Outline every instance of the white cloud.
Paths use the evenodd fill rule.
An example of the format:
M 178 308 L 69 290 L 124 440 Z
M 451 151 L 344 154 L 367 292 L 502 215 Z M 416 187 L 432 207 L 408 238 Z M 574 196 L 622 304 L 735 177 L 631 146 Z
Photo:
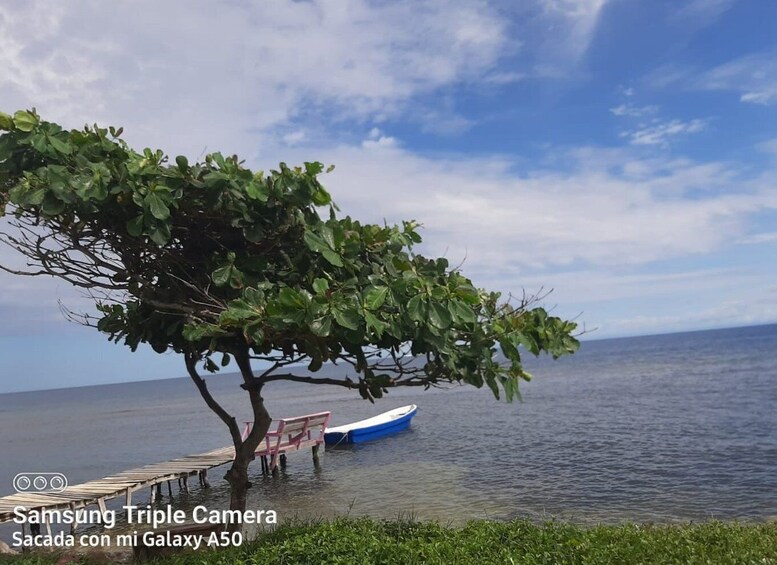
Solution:
M 673 120 L 667 121 L 655 120 L 648 125 L 643 125 L 634 130 L 625 132 L 621 136 L 628 138 L 631 144 L 638 145 L 653 145 L 666 146 L 672 138 L 682 135 L 703 131 L 707 125 L 706 120 L 694 119 L 689 121 Z
M 551 43 L 567 59 L 578 58 L 584 54 L 593 38 L 602 11 L 609 0 L 541 0 L 540 3 L 546 15 L 560 21 L 560 28 L 554 28 Z
M 695 311 L 678 313 L 669 313 L 658 315 L 640 315 L 613 321 L 603 328 L 602 337 L 613 335 L 633 335 L 659 332 L 668 332 L 696 329 L 706 329 L 764 324 L 773 323 L 777 316 L 777 287 L 761 287 L 756 290 L 747 289 L 738 296 L 725 300 L 716 300 Z
M 760 233 L 748 236 L 743 238 L 739 240 L 740 243 L 745 244 L 759 244 L 777 242 L 777 232 L 768 232 L 764 233 Z
M 767 154 L 777 158 L 777 137 L 757 144 L 756 148 L 760 151 Z
M 195 156 L 207 145 L 230 152 L 253 153 L 269 128 L 298 120 L 326 105 L 330 116 L 352 119 L 397 115 L 412 98 L 459 82 L 477 79 L 492 72 L 506 44 L 505 23 L 485 1 L 402 0 L 388 3 L 357 0 L 300 2 L 281 0 L 258 3 L 213 3 L 197 0 L 182 6 L 145 0 L 131 3 L 58 2 L 54 0 L 34 0 L 0 6 L 0 91 L 6 111 L 34 105 L 48 118 L 74 126 L 94 122 L 132 125 L 129 142 L 140 145 L 153 143 Z
M 509 84 L 519 82 L 527 78 L 527 74 L 519 72 L 495 72 L 485 76 L 482 82 L 489 84 L 498 84 L 496 85 Z
M 777 83 L 772 84 L 765 88 L 745 93 L 741 95 L 740 100 L 743 102 L 747 102 L 764 105 L 768 105 L 777 102 Z
M 685 26 L 692 26 L 693 30 L 709 25 L 714 22 L 734 5 L 736 0 L 690 0 L 678 9 L 674 9 L 676 5 L 672 5 L 673 10 L 670 17 L 672 20 Z
M 637 106 L 630 104 L 622 104 L 612 108 L 610 108 L 610 112 L 616 116 L 637 117 L 641 117 L 657 113 L 659 109 L 657 105 Z
M 650 89 L 664 89 L 687 80 L 692 73 L 690 69 L 676 64 L 670 63 L 658 67 L 652 70 L 645 75 L 641 82 Z
M 282 138 L 283 142 L 287 145 L 295 145 L 300 143 L 306 139 L 306 134 L 303 130 L 298 130 L 285 134 Z
M 457 112 L 455 103 L 453 98 L 449 96 L 445 96 L 432 107 L 417 106 L 417 107 L 408 111 L 407 118 L 420 124 L 421 130 L 426 133 L 433 133 L 438 135 L 447 136 L 462 134 L 469 129 L 476 123 L 472 120 L 464 117 Z
M 423 223 L 428 254 L 446 254 L 454 264 L 466 257 L 467 269 L 488 281 L 505 281 L 505 273 L 518 274 L 538 269 L 561 269 L 578 263 L 592 266 L 639 265 L 672 258 L 709 253 L 745 234 L 749 216 L 777 206 L 777 197 L 770 179 L 745 179 L 734 167 L 721 163 L 699 163 L 684 159 L 640 158 L 636 152 L 589 149 L 566 152 L 560 157 L 572 168 L 565 173 L 538 165 L 516 172 L 512 160 L 496 157 L 478 158 L 461 155 L 447 158 L 424 158 L 389 144 L 377 152 L 368 147 L 341 146 L 316 152 L 324 162 L 337 164 L 335 172 L 323 179 L 344 212 L 374 222 L 415 218 Z
M 697 87 L 709 90 L 721 90 L 739 92 L 741 102 L 765 105 L 777 104 L 777 53 L 772 51 L 752 54 L 739 58 L 718 66 L 698 76 L 694 82 Z
M 773 322 L 777 317 L 777 295 L 773 273 L 767 268 L 733 268 L 729 266 L 655 273 L 650 267 L 612 265 L 605 268 L 512 275 L 513 289 L 517 283 L 534 292 L 540 287 L 555 289 L 546 300 L 546 307 L 555 307 L 555 314 L 571 317 L 581 314 L 579 320 L 584 322 L 588 330 L 596 329 L 588 337 L 601 338 L 622 335 L 644 334 Z
M 196 157 L 205 149 L 241 153 L 253 165 L 261 154 L 262 165 L 317 159 L 338 165 L 336 171 L 322 179 L 344 211 L 367 221 L 418 219 L 425 225 L 426 252 L 447 255 L 454 264 L 466 257 L 465 271 L 480 283 L 506 289 L 548 279 L 566 297 L 600 300 L 608 296 L 633 296 L 636 290 L 702 282 L 704 276 L 688 275 L 682 281 L 625 274 L 617 269 L 648 265 L 661 260 L 707 254 L 746 237 L 749 218 L 777 207 L 773 171 L 760 180 L 745 178 L 730 164 L 663 157 L 645 158 L 634 148 L 558 150 L 552 146 L 528 168 L 506 156 L 418 156 L 377 127 L 346 144 L 324 137 L 330 123 L 356 122 L 359 132 L 401 116 L 434 133 L 455 134 L 473 125 L 440 95 L 462 85 L 493 88 L 532 76 L 532 69 L 501 69 L 498 63 L 524 43 L 496 9 L 485 1 L 401 0 L 394 2 L 272 0 L 262 3 L 192 1 L 185 6 L 141 0 L 132 3 L 34 0 L 0 5 L 0 95 L 5 111 L 36 105 L 45 117 L 76 127 L 86 121 L 124 125 L 130 144 L 150 144 Z M 535 60 L 548 76 L 568 77 L 592 43 L 606 0 L 537 0 L 527 11 L 540 7 L 531 23 L 541 30 Z M 762 77 L 756 64 L 745 61 L 710 74 L 706 88 L 740 90 L 743 101 L 768 101 L 770 62 L 761 57 Z M 62 286 L 0 276 L 0 313 L 18 305 L 33 307 L 41 295 L 74 297 Z M 707 121 L 655 120 L 625 133 L 632 145 L 664 146 L 673 138 L 703 130 Z M 613 114 L 637 120 L 656 113 L 656 107 L 624 104 L 611 109 Z M 435 93 L 434 107 L 423 98 Z
M 365 139 L 362 143 L 362 147 L 368 149 L 374 149 L 395 147 L 397 143 L 396 139 L 389 136 L 381 135 L 376 138 Z
M 8 335 L 27 335 L 51 333 L 60 333 L 70 331 L 69 326 L 60 310 L 59 301 L 68 308 L 75 311 L 89 312 L 93 311 L 92 303 L 85 298 L 83 294 L 67 283 L 48 277 L 30 277 L 15 275 L 0 271 L 0 337 Z M 25 270 L 24 260 L 20 255 L 5 245 L 0 245 L 0 264 L 10 268 Z M 0 229 L 6 229 L 3 220 L 0 224 Z

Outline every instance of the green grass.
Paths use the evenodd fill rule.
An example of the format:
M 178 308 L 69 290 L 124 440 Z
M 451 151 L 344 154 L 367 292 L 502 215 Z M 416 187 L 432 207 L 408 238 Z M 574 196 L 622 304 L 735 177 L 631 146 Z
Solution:
M 241 547 L 168 557 L 158 562 L 185 565 L 199 563 L 205 565 L 248 563 L 253 564 L 345 564 L 362 563 L 401 564 L 423 563 L 468 564 L 476 563 L 531 564 L 621 564 L 644 563 L 677 564 L 777 564 L 777 523 L 757 524 L 712 522 L 676 526 L 640 525 L 601 526 L 588 528 L 557 522 L 540 525 L 525 521 L 502 522 L 474 521 L 461 528 L 449 528 L 435 523 L 408 521 L 382 521 L 343 518 L 330 521 L 287 524 Z M 56 556 L 15 558 L 10 563 L 56 563 Z

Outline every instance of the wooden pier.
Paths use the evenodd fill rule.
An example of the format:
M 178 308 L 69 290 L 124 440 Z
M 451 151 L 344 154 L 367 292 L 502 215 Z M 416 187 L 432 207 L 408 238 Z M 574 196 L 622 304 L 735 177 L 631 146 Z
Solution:
M 205 453 L 184 457 L 125 471 L 111 476 L 77 485 L 69 486 L 59 492 L 31 492 L 19 493 L 0 498 L 0 523 L 12 521 L 15 517 L 14 508 L 22 506 L 27 510 L 60 510 L 69 509 L 76 511 L 83 509 L 90 505 L 96 505 L 102 513 L 106 512 L 106 501 L 124 496 L 125 505 L 131 506 L 133 493 L 145 488 L 150 488 L 150 503 L 161 498 L 163 483 L 167 482 L 169 496 L 172 496 L 171 481 L 178 481 L 179 489 L 188 493 L 188 480 L 190 476 L 197 475 L 201 486 L 208 486 L 207 473 L 209 469 L 234 461 L 234 448 L 230 446 Z M 50 524 L 45 525 L 50 533 Z M 75 523 L 71 529 L 75 531 Z
M 189 491 L 188 478 L 197 474 L 201 486 L 208 487 L 207 471 L 233 461 L 235 454 L 234 447 L 230 446 L 200 454 L 184 457 L 125 471 L 111 476 L 77 485 L 68 486 L 61 491 L 23 492 L 0 498 L 0 523 L 12 521 L 16 518 L 15 508 L 23 506 L 26 512 L 42 510 L 70 510 L 74 513 L 85 510 L 88 505 L 96 505 L 102 517 L 107 512 L 106 501 L 124 496 L 124 506 L 131 506 L 133 494 L 141 489 L 150 488 L 150 504 L 162 498 L 162 484 L 167 483 L 168 496 L 172 497 L 172 481 L 178 481 L 179 489 L 185 493 Z M 279 465 L 282 469 L 286 464 L 286 453 L 306 448 L 312 448 L 314 464 L 318 467 L 318 448 L 325 443 L 324 435 L 331 416 L 330 411 L 278 420 L 277 428 L 266 433 L 264 440 L 257 448 L 255 456 L 261 460 L 263 474 L 276 473 Z M 253 422 L 246 422 L 243 439 L 249 434 Z M 40 525 L 30 523 L 32 533 L 40 533 Z M 71 532 L 75 532 L 78 520 L 74 520 L 71 526 Z M 45 523 L 47 533 L 51 535 L 51 524 Z

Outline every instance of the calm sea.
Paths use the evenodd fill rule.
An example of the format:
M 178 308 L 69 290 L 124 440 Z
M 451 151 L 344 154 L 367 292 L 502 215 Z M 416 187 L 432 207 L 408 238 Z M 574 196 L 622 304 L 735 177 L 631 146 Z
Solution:
M 414 402 L 420 407 L 410 431 L 377 442 L 323 452 L 319 470 L 314 469 L 309 452 L 290 455 L 288 468 L 277 477 L 262 477 L 256 464 L 248 508 L 276 510 L 281 518 L 348 514 L 390 518 L 410 516 L 456 523 L 472 518 L 557 518 L 582 523 L 634 521 L 671 522 L 713 518 L 759 520 L 777 517 L 777 325 L 585 342 L 577 355 L 556 361 L 545 359 L 527 361 L 536 379 L 522 386 L 523 400 L 510 405 L 494 400 L 489 392 L 460 385 L 443 390 L 396 390 L 373 406 L 352 392 L 336 387 L 274 383 L 266 388 L 267 403 L 273 417 L 287 417 L 325 410 L 333 411 L 333 426 Z M 188 379 L 170 380 L 0 395 L 0 495 L 11 494 L 14 474 L 23 471 L 62 472 L 75 484 L 138 466 L 228 445 L 227 430 L 206 407 Z M 209 386 L 227 408 L 246 420 L 250 409 L 234 375 L 209 377 Z M 183 508 L 202 503 L 214 508 L 228 506 L 228 495 L 220 468 L 211 472 L 213 488 L 176 496 L 175 504 Z M 8 539 L 7 526 L 0 530 L 0 538 Z

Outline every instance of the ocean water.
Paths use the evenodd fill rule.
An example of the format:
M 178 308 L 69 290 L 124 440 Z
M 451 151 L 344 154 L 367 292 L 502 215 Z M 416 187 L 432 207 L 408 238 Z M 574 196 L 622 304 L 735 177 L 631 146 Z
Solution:
M 314 469 L 309 452 L 290 454 L 288 468 L 275 477 L 261 477 L 258 462 L 252 465 L 253 481 L 248 508 L 277 510 L 280 519 L 350 514 L 387 518 L 406 516 L 458 524 L 472 518 L 557 518 L 584 524 L 630 521 L 665 522 L 718 519 L 765 520 L 777 515 L 777 325 L 585 342 L 578 354 L 557 361 L 526 359 L 534 380 L 522 386 L 523 402 L 496 401 L 488 391 L 460 385 L 438 390 L 398 389 L 373 405 L 347 390 L 329 386 L 271 383 L 264 392 L 272 416 L 287 417 L 325 410 L 332 410 L 334 426 L 414 402 L 420 408 L 409 432 L 371 443 L 322 451 L 320 468 Z M 170 380 L 0 395 L 0 496 L 12 493 L 12 478 L 19 472 L 62 472 L 74 484 L 142 465 L 217 448 L 229 444 L 227 429 L 207 408 L 188 379 Z M 228 491 L 222 478 L 225 467 L 210 472 L 213 488 L 174 495 L 173 506 L 186 509 L 201 503 L 211 508 L 228 507 Z M 209 377 L 212 393 L 242 421 L 251 411 L 234 374 Z M 9 525 L 0 529 L 0 539 L 8 539 Z

